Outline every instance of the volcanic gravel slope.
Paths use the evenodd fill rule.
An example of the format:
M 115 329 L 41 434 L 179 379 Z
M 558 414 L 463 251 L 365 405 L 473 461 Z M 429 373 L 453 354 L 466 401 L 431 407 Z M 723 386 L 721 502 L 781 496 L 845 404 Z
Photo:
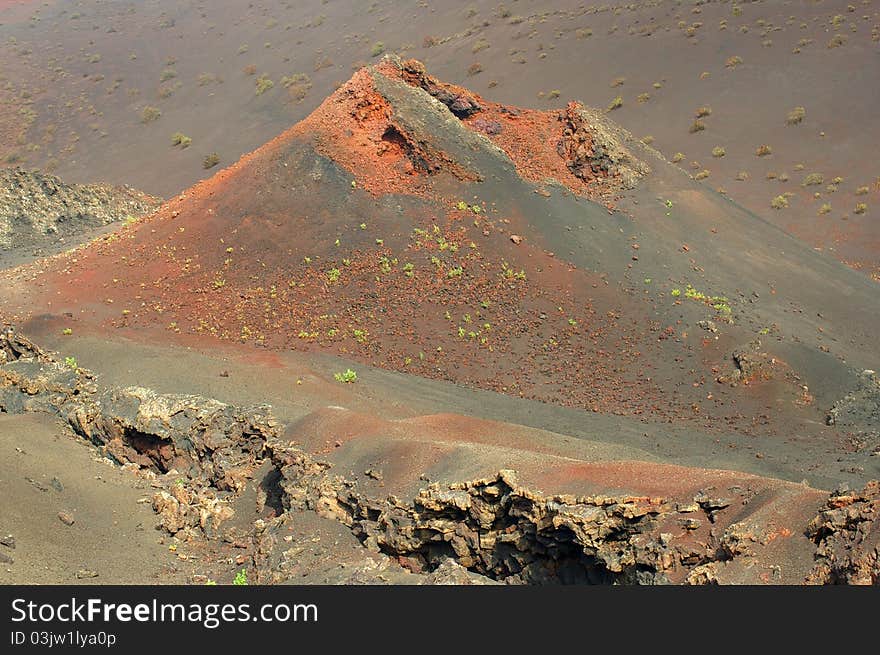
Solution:
M 369 365 L 578 408 L 788 438 L 844 449 L 848 436 L 824 426 L 828 409 L 859 383 L 856 372 L 877 366 L 878 295 L 872 282 L 806 247 L 722 197 L 705 190 L 598 113 L 573 103 L 563 110 L 540 112 L 503 106 L 431 77 L 420 63 L 390 58 L 356 73 L 305 120 L 229 168 L 171 200 L 152 217 L 66 255 L 8 274 L 6 310 L 22 319 L 45 311 L 118 336 L 181 341 L 207 347 L 220 340 L 276 349 L 334 353 Z M 874 447 L 869 436 L 856 449 Z

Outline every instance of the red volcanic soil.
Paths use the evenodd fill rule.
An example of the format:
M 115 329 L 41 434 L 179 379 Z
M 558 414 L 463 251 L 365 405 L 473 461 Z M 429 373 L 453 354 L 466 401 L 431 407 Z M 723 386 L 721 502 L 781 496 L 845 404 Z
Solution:
M 388 76 L 398 76 L 411 85 L 421 88 L 448 105 L 467 127 L 490 138 L 513 161 L 520 176 L 529 181 L 542 183 L 550 179 L 563 184 L 577 194 L 598 197 L 604 180 L 609 176 L 608 171 L 575 168 L 572 163 L 577 154 L 592 153 L 594 146 L 592 135 L 576 113 L 583 108 L 577 103 L 570 103 L 565 110 L 544 111 L 508 106 L 488 101 L 479 95 L 456 85 L 443 82 L 428 74 L 419 61 L 409 60 L 400 69 L 386 65 L 381 68 Z M 574 143 L 571 135 L 576 132 L 583 137 Z
M 590 154 L 594 147 L 590 133 L 577 116 L 580 106 L 573 102 L 564 110 L 543 111 L 513 107 L 490 102 L 464 88 L 440 81 L 426 73 L 421 62 L 410 60 L 397 65 L 389 61 L 377 65 L 373 70 L 391 79 L 399 79 L 424 90 L 448 106 L 466 127 L 487 137 L 505 152 L 522 178 L 537 183 L 553 180 L 563 184 L 577 194 L 597 198 L 614 190 L 615 185 L 608 171 L 586 169 L 573 172 L 574 148 Z M 290 135 L 311 134 L 315 140 L 317 149 L 353 174 L 364 188 L 374 193 L 425 193 L 424 176 L 441 171 L 452 174 L 460 181 L 476 181 L 478 176 L 444 153 L 410 141 L 393 122 L 394 109 L 374 87 L 371 76 L 363 69 L 314 112 L 290 131 Z M 579 128 L 584 137 L 576 144 L 570 143 L 570 136 Z
M 391 63 L 358 72 L 309 117 L 268 144 L 166 204 L 156 215 L 70 254 L 39 265 L 38 293 L 28 293 L 28 311 L 42 306 L 134 335 L 145 329 L 164 329 L 169 338 L 240 341 L 261 347 L 332 352 L 376 366 L 557 403 L 619 413 L 676 413 L 677 405 L 650 380 L 647 351 L 658 346 L 642 315 L 645 309 L 608 284 L 604 277 L 579 270 L 546 252 L 520 216 L 500 212 L 490 200 L 462 199 L 464 184 L 478 175 L 422 135 L 409 133 L 373 84 L 373 74 L 390 76 Z M 530 124 L 543 123 L 547 130 L 531 132 L 512 119 L 507 144 L 536 178 L 564 172 L 565 160 L 559 153 L 551 167 L 540 163 L 553 157 L 547 141 L 564 130 L 558 113 L 527 112 Z M 316 151 L 354 177 L 343 179 L 314 155 Z

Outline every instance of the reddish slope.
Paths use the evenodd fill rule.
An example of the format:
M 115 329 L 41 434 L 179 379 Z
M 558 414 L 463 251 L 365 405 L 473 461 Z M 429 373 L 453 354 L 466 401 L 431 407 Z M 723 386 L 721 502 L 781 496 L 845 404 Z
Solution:
M 169 202 L 153 217 L 50 264 L 38 283 L 44 286 L 43 302 L 62 300 L 63 309 L 110 328 L 166 329 L 171 336 L 236 340 L 274 348 L 318 349 L 342 354 L 378 366 L 599 410 L 637 412 L 675 409 L 645 376 L 642 352 L 654 340 L 643 332 L 643 310 L 600 277 L 577 270 L 544 251 L 515 209 L 501 212 L 491 200 L 475 197 L 476 184 L 508 160 L 420 89 L 401 83 L 408 69 L 386 62 L 358 73 L 305 120 L 239 162 Z M 499 141 L 513 156 L 517 168 L 541 179 L 557 174 L 581 192 L 607 196 L 619 174 L 614 171 L 571 173 L 552 141 L 562 141 L 570 112 L 521 112 L 507 108 L 510 128 Z M 477 99 L 498 116 L 503 108 Z M 389 103 L 388 93 L 398 93 L 398 106 Z M 413 123 L 438 120 L 441 128 Z M 393 85 L 380 93 L 376 85 Z

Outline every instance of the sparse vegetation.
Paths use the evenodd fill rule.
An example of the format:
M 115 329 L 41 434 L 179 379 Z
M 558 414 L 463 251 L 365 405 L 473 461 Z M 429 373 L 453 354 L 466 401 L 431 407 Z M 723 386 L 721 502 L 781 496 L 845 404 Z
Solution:
M 802 186 L 806 187 L 811 186 L 815 186 L 820 185 L 824 183 L 824 176 L 819 173 L 811 173 L 804 177 L 802 182 Z
M 338 382 L 351 384 L 357 381 L 357 373 L 350 368 L 343 372 L 338 372 L 334 374 L 334 379 Z
M 778 195 L 772 199 L 770 204 L 772 208 L 778 210 L 789 207 L 789 202 L 787 198 L 783 195 Z
M 151 106 L 147 106 L 142 109 L 141 115 L 141 122 L 145 124 L 158 120 L 161 116 L 162 112 L 156 107 Z
M 371 56 L 375 58 L 383 54 L 385 50 L 385 46 L 383 42 L 379 41 L 372 46 L 371 51 Z
M 291 100 L 295 102 L 300 102 L 305 98 L 312 86 L 311 78 L 306 74 L 302 73 L 298 73 L 291 76 L 284 76 L 281 80 L 281 85 L 288 90 L 288 94 Z
M 472 47 L 471 51 L 475 54 L 481 51 L 490 47 L 489 42 L 485 39 L 481 38 L 476 41 Z
M 795 125 L 800 124 L 803 120 L 805 116 L 806 112 L 804 107 L 798 106 L 791 110 L 788 114 L 785 122 L 789 125 Z
M 255 92 L 257 96 L 261 95 L 274 87 L 274 82 L 264 73 L 256 79 L 255 88 Z
M 726 149 L 720 146 L 715 146 L 712 150 L 712 156 L 718 158 L 724 157 L 726 153 Z
M 623 100 L 621 96 L 617 96 L 609 105 L 607 109 L 608 112 L 618 109 L 623 106 Z
M 192 139 L 180 132 L 177 132 L 172 135 L 172 146 L 179 146 L 184 149 L 190 146 L 192 142 Z
M 213 83 L 221 83 L 222 79 L 218 76 L 214 74 L 205 72 L 198 75 L 197 82 L 198 86 L 206 86 Z
M 701 118 L 706 117 L 712 114 L 712 110 L 711 107 L 705 106 L 701 106 L 696 110 L 695 115 L 697 119 Z
M 694 134 L 705 130 L 706 128 L 705 124 L 699 120 L 695 120 L 689 129 L 690 133 Z
M 203 168 L 207 170 L 216 166 L 220 161 L 220 156 L 215 152 L 209 154 L 204 157 L 203 162 Z
M 756 150 L 756 156 L 761 157 L 766 156 L 772 154 L 772 147 L 766 144 L 761 144 Z
M 858 203 L 854 209 L 854 214 L 859 215 L 864 214 L 867 210 L 867 204 L 865 203 Z
M 732 69 L 735 68 L 743 63 L 742 57 L 738 56 L 730 56 L 725 62 L 725 66 Z

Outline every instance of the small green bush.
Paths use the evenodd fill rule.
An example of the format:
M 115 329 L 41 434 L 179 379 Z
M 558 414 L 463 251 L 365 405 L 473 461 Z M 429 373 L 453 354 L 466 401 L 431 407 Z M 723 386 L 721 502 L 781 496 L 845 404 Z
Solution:
M 800 124 L 803 120 L 805 116 L 805 107 L 796 107 L 789 112 L 786 119 L 786 123 L 789 125 L 795 125 Z
M 334 374 L 334 378 L 337 382 L 346 383 L 353 383 L 357 381 L 357 373 L 353 370 L 349 368 L 345 371 L 340 373 L 338 372 Z
M 730 56 L 725 62 L 725 66 L 732 69 L 737 67 L 737 66 L 742 64 L 744 62 L 740 56 Z
M 779 195 L 771 200 L 771 208 L 778 210 L 789 207 L 789 204 L 788 200 L 784 195 Z
M 190 146 L 192 142 L 192 139 L 180 132 L 177 132 L 172 135 L 172 146 L 180 146 L 184 149 Z
M 255 87 L 255 92 L 258 96 L 273 88 L 275 84 L 265 73 L 256 79 Z
M 142 109 L 141 115 L 141 122 L 146 124 L 154 121 L 158 119 L 161 115 L 161 111 L 156 107 L 151 106 L 147 106 Z

